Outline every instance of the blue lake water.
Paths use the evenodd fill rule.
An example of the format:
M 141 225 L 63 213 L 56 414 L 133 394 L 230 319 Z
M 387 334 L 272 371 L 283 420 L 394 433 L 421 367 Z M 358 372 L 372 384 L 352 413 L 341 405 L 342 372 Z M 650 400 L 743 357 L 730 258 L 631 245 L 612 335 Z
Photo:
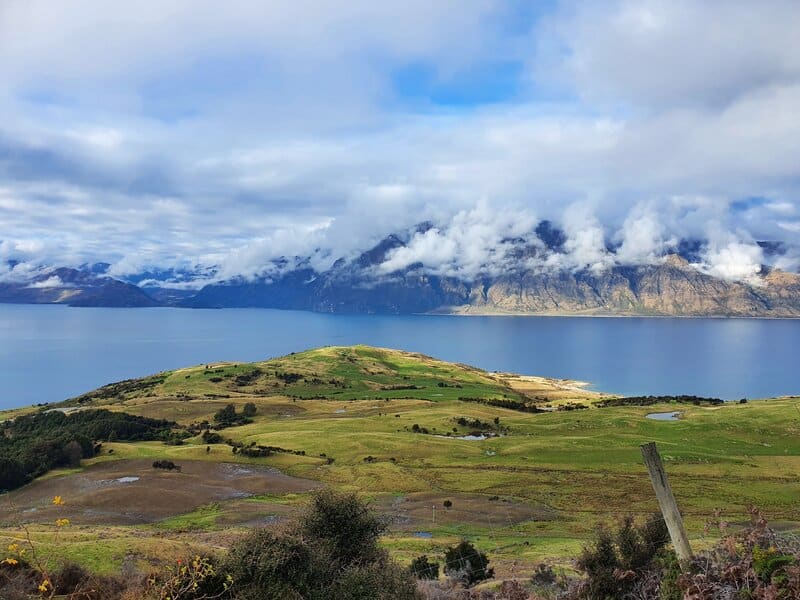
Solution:
M 0 305 L 0 408 L 61 400 L 110 382 L 184 366 L 222 360 L 254 361 L 322 345 L 367 344 L 411 350 L 488 369 L 590 381 L 595 389 L 622 394 L 691 394 L 731 399 L 800 394 L 800 320 L 623 318 L 392 316 L 351 316 L 257 309 L 199 310 L 159 308 L 141 309 L 70 308 L 61 306 Z

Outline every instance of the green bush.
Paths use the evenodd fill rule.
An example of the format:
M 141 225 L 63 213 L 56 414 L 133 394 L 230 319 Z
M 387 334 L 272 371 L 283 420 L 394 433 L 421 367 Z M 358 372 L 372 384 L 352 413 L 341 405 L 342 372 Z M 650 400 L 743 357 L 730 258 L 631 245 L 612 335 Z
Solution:
M 418 579 L 431 580 L 437 580 L 439 577 L 440 566 L 438 562 L 434 562 L 429 560 L 427 555 L 422 555 L 412 560 L 409 570 L 414 577 Z
M 489 561 L 485 553 L 480 552 L 475 546 L 466 540 L 462 540 L 459 544 L 446 550 L 444 558 L 444 572 L 449 576 L 462 579 L 465 585 L 470 586 L 494 576 L 494 570 L 488 567 Z
M 593 542 L 583 550 L 577 562 L 578 568 L 586 574 L 582 597 L 591 600 L 611 600 L 623 597 L 631 591 L 639 578 L 655 567 L 654 561 L 669 541 L 667 529 L 662 517 L 654 513 L 642 525 L 636 525 L 630 516 L 623 518 L 614 534 L 605 527 L 600 527 Z
M 795 559 L 792 555 L 783 554 L 774 548 L 762 548 L 757 546 L 753 548 L 752 556 L 753 558 L 753 569 L 761 581 L 767 584 L 772 583 L 774 576 L 786 567 L 795 564 Z
M 386 526 L 366 505 L 353 495 L 323 491 L 315 494 L 308 508 L 293 522 L 278 530 L 263 529 L 252 532 L 235 545 L 227 557 L 222 571 L 231 575 L 233 582 L 233 598 L 240 600 L 326 600 L 333 598 L 345 600 L 417 600 L 419 596 L 413 579 L 408 571 L 399 567 L 378 544 L 378 539 Z

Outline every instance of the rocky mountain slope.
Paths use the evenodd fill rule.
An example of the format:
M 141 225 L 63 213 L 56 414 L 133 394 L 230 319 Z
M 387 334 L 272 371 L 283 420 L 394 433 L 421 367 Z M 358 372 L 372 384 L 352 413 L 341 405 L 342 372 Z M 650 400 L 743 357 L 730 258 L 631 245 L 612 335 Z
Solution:
M 565 238 L 559 230 L 545 220 L 536 230 L 537 240 L 511 240 L 510 266 L 497 276 L 489 274 L 469 280 L 431 274 L 425 265 L 419 263 L 388 273 L 381 269 L 396 250 L 407 244 L 398 236 L 390 235 L 374 247 L 349 261 L 340 258 L 329 270 L 319 273 L 302 261 L 299 268 L 279 271 L 281 275 L 253 280 L 232 280 L 207 286 L 180 304 L 192 307 L 261 307 L 354 313 L 556 314 L 713 316 L 800 317 L 800 275 L 763 267 L 761 275 L 750 283 L 720 279 L 704 273 L 688 260 L 696 260 L 699 242 L 685 241 L 655 264 L 633 266 L 619 265 L 600 270 L 545 269 L 529 266 L 542 264 L 541 256 L 562 253 Z
M 506 263 L 501 272 L 488 272 L 471 278 L 439 275 L 425 264 L 417 263 L 386 272 L 387 261 L 408 245 L 408 239 L 392 234 L 373 247 L 350 259 L 338 259 L 326 270 L 315 269 L 309 257 L 280 258 L 266 266 L 264 276 L 216 281 L 194 291 L 184 285 L 171 290 L 169 281 L 190 282 L 191 274 L 166 272 L 160 284 L 151 272 L 122 282 L 107 276 L 102 268 L 40 270 L 30 281 L 0 282 L 0 302 L 61 303 L 76 306 L 177 306 L 194 308 L 257 307 L 336 313 L 546 314 L 800 317 L 800 275 L 764 266 L 759 274 L 746 282 L 715 278 L 698 266 L 700 242 L 682 242 L 667 255 L 651 264 L 633 265 L 615 264 L 602 269 L 571 269 L 543 268 L 549 257 L 563 255 L 564 235 L 547 221 L 536 228 L 534 240 L 508 240 Z
M 765 273 L 755 285 L 716 278 L 699 271 L 678 255 L 670 255 L 660 264 L 629 267 L 619 266 L 597 273 L 588 270 L 548 272 L 525 270 L 472 282 L 425 274 L 421 268 L 413 268 L 373 280 L 362 271 L 341 266 L 322 274 L 306 269 L 294 271 L 271 281 L 249 282 L 244 281 L 208 286 L 184 302 L 184 306 L 201 307 L 241 306 L 300 309 L 322 312 L 377 313 L 540 314 L 800 317 L 800 275 L 773 270 Z
M 481 288 L 473 288 L 469 301 L 454 310 L 464 313 L 499 312 L 507 313 L 634 315 L 721 316 L 755 316 L 800 317 L 800 276 L 773 270 L 761 278 L 758 285 L 722 280 L 700 272 L 678 255 L 669 255 L 661 264 L 630 267 L 616 267 L 597 274 L 585 271 L 573 273 L 561 272 L 556 274 L 524 272 L 518 275 L 504 276 Z

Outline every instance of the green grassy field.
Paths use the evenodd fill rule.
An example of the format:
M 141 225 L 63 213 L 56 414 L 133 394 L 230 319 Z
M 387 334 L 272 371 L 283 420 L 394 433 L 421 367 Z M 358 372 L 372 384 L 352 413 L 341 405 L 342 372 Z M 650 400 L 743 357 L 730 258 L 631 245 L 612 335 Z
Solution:
M 384 544 L 403 560 L 440 549 L 466 536 L 488 551 L 501 572 L 515 572 L 545 558 L 557 561 L 574 554 L 596 525 L 626 513 L 645 515 L 658 509 L 638 448 L 646 441 L 657 441 L 692 538 L 700 544 L 704 525 L 718 509 L 728 521 L 744 521 L 748 504 L 758 505 L 778 527 L 795 528 L 800 524 L 800 403 L 797 398 L 771 399 L 716 407 L 675 404 L 645 407 L 595 407 L 602 395 L 586 391 L 573 382 L 515 377 L 437 361 L 420 355 L 366 347 L 318 349 L 260 363 L 201 365 L 99 390 L 62 404 L 66 407 L 91 406 L 174 420 L 185 425 L 208 418 L 227 403 L 255 403 L 259 411 L 251 424 L 221 430 L 224 438 L 305 452 L 304 456 L 282 453 L 263 458 L 245 458 L 223 443 L 207 447 L 197 436 L 180 447 L 153 442 L 105 444 L 102 455 L 83 462 L 83 470 L 101 462 L 141 458 L 235 462 L 276 467 L 285 473 L 365 495 L 393 521 Z M 142 557 L 153 539 L 163 540 L 165 548 L 224 546 L 239 527 L 236 514 L 257 509 L 279 518 L 306 500 L 304 493 L 223 501 L 194 507 L 176 507 L 175 514 L 162 522 L 132 527 L 109 527 L 107 537 L 92 541 L 92 566 L 108 570 L 123 561 L 126 535 Z M 511 400 L 553 410 L 533 414 L 460 399 Z M 476 418 L 495 436 L 478 442 L 456 439 L 473 431 Z M 649 412 L 681 411 L 678 422 L 660 422 L 644 418 Z M 59 552 L 80 557 L 77 538 Z M 586 410 L 555 411 L 568 402 L 586 405 Z M 76 471 L 48 474 L 54 483 Z M 81 539 L 92 539 L 92 528 L 80 528 Z M 46 544 L 49 529 L 33 526 Z M 98 552 L 107 539 L 109 551 Z M 5 535 L 16 535 L 9 525 Z

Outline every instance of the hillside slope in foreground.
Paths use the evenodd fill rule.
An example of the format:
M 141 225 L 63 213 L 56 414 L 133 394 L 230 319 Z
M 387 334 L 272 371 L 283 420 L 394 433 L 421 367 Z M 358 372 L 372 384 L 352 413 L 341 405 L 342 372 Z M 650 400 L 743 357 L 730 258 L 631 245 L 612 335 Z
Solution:
M 20 520 L 30 524 L 32 533 L 44 547 L 54 542 L 52 497 L 59 494 L 66 501 L 57 514 L 69 517 L 73 526 L 62 532 L 55 552 L 101 571 L 115 571 L 123 562 L 160 560 L 191 548 L 207 550 L 226 546 L 248 527 L 278 523 L 306 501 L 308 492 L 322 485 L 360 492 L 392 523 L 384 544 L 403 561 L 426 552 L 434 555 L 464 536 L 488 552 L 501 577 L 531 572 L 529 567 L 540 560 L 573 556 L 597 524 L 627 513 L 642 515 L 658 510 L 640 455 L 640 443 L 657 441 L 694 543 L 702 544 L 703 527 L 718 509 L 729 522 L 745 521 L 747 505 L 759 506 L 776 526 L 789 529 L 800 527 L 800 404 L 795 397 L 721 405 L 659 402 L 648 406 L 602 406 L 610 396 L 590 391 L 577 382 L 490 372 L 400 351 L 359 346 L 322 348 L 252 364 L 217 363 L 181 369 L 110 385 L 48 408 L 66 411 L 99 408 L 176 421 L 187 436 L 179 446 L 156 442 L 103 442 L 100 452 L 77 468 L 54 471 L 9 494 L 0 503 L 0 543 L 18 537 Z M 239 415 L 249 402 L 256 408 L 249 422 L 221 428 L 213 416 L 231 403 Z M 180 472 L 152 469 L 154 460 L 170 460 L 181 466 Z M 678 411 L 677 421 L 646 419 L 649 413 Z M 33 408 L 0 415 L 10 419 Z

